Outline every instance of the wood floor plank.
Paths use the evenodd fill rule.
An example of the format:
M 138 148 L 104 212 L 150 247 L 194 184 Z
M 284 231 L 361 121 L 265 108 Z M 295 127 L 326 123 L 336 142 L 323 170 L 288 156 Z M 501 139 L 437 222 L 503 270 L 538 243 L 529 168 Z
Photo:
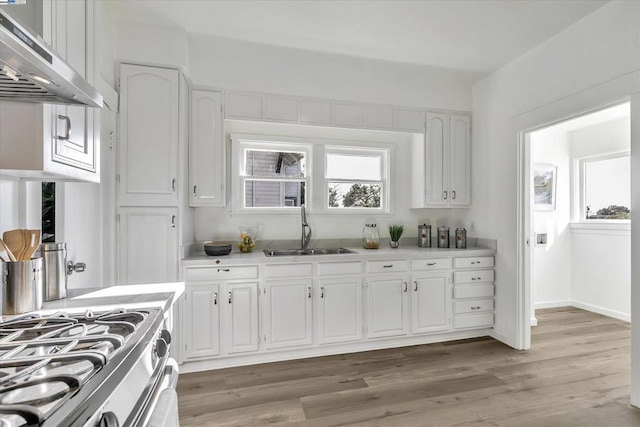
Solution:
M 554 426 L 608 426 L 623 427 L 640 426 L 640 412 L 629 405 L 630 328 L 628 323 L 574 308 L 536 310 L 539 326 L 532 329 L 532 349 L 527 351 L 518 351 L 487 337 L 482 338 L 266 364 L 181 375 L 178 386 L 181 426 L 250 426 L 267 425 L 315 427 L 346 426 L 424 427 L 469 426 Z

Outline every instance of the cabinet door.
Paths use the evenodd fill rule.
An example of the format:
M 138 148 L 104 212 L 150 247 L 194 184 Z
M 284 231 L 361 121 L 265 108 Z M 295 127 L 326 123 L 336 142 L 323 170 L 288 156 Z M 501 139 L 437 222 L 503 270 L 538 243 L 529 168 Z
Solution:
M 126 64 L 122 64 L 120 70 L 120 112 L 119 193 L 121 202 L 132 201 L 144 201 L 173 202 L 177 201 L 179 148 L 179 71 L 174 69 L 159 68 Z
M 312 279 L 304 279 L 272 281 L 266 283 L 265 323 L 266 347 L 271 348 L 311 345 L 312 341 Z
M 191 95 L 189 154 L 190 158 L 189 165 L 190 175 L 189 196 L 190 206 L 206 206 L 225 207 L 224 189 L 225 169 L 225 154 L 222 129 L 221 93 L 198 90 L 192 90 Z
M 425 136 L 425 206 L 429 207 L 436 206 L 448 206 L 450 194 L 449 194 L 447 178 L 448 174 L 448 153 L 449 133 L 448 118 L 446 114 L 435 113 L 427 112 L 427 124 Z
M 320 282 L 320 306 L 319 313 L 320 343 L 332 343 L 362 340 L 362 288 L 361 277 L 350 278 L 330 280 L 324 280 Z
M 422 333 L 446 330 L 450 328 L 450 293 L 449 289 L 450 283 L 450 274 L 426 273 L 414 277 L 412 283 L 412 333 Z
M 450 115 L 450 157 L 449 167 L 450 171 L 449 176 L 450 202 L 451 206 L 470 206 L 470 154 L 471 150 L 470 143 L 471 136 L 470 131 L 470 116 Z
M 235 283 L 233 284 L 227 284 L 225 299 L 225 317 L 226 353 L 234 353 L 252 351 L 258 350 L 258 283 Z
M 219 340 L 220 322 L 220 312 L 219 308 L 221 302 L 218 284 L 205 284 L 201 285 L 188 285 L 185 290 L 185 301 L 183 313 L 182 334 L 184 342 L 185 354 L 185 359 L 199 358 L 218 355 L 220 352 Z
M 119 254 L 118 283 L 122 285 L 129 284 L 171 282 L 177 280 L 178 252 L 177 226 L 178 222 L 177 208 L 155 207 L 122 207 L 119 212 L 118 243 Z
M 58 0 L 51 3 L 51 43 L 56 52 L 64 58 L 69 65 L 90 83 L 93 83 L 93 3 L 82 0 Z M 98 151 L 95 146 L 94 129 L 94 109 L 77 106 L 54 105 L 51 109 L 52 148 L 51 157 L 53 161 L 92 172 L 96 172 Z
M 367 329 L 369 338 L 405 335 L 407 334 L 407 306 L 408 284 L 404 276 L 393 276 L 395 277 L 373 278 L 369 278 L 367 287 L 368 289 L 368 301 L 367 314 L 368 322 Z

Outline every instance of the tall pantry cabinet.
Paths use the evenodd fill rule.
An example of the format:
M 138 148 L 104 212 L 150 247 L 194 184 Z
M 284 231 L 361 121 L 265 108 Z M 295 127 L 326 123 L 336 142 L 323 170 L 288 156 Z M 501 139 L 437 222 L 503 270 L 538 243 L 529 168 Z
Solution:
M 118 260 L 117 275 L 119 284 L 150 283 L 177 281 L 181 243 L 193 236 L 193 222 L 188 206 L 186 174 L 187 146 L 186 106 L 187 100 L 187 85 L 180 70 L 175 69 L 123 63 L 120 67 L 118 83 L 120 95 L 120 137 L 118 149 L 117 189 L 117 234 Z

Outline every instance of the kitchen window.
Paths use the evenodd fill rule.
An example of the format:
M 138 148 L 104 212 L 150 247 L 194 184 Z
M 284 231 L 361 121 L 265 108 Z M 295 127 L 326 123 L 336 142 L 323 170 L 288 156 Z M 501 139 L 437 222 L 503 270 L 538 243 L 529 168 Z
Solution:
M 234 191 L 233 198 L 236 211 L 243 212 L 273 210 L 277 211 L 297 208 L 306 203 L 310 193 L 311 145 L 289 141 L 278 141 L 255 139 L 236 138 L 232 137 L 234 160 Z
M 351 209 L 384 210 L 387 205 L 388 182 L 387 178 L 388 172 L 387 150 L 383 149 L 352 147 L 326 146 L 325 163 L 326 170 L 324 180 L 325 184 L 326 206 L 329 210 L 347 210 Z
M 232 213 L 277 213 L 298 212 L 301 205 L 305 205 L 308 212 L 333 214 L 338 213 L 390 213 L 390 168 L 392 149 L 390 145 L 363 142 L 249 135 L 232 134 L 231 138 L 232 144 Z
M 580 206 L 579 221 L 584 222 L 599 222 L 622 221 L 627 222 L 631 220 L 630 201 L 631 190 L 630 185 L 630 157 L 629 152 L 580 159 L 579 163 L 580 177 Z

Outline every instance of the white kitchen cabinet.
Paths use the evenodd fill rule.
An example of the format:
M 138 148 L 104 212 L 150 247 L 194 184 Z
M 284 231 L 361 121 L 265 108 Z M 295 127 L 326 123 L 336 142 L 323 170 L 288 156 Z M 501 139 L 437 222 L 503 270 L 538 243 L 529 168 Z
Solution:
M 412 307 L 411 311 L 412 315 L 411 330 L 413 334 L 422 333 L 427 333 L 446 330 L 450 328 L 450 312 L 451 302 L 450 297 L 451 293 L 450 288 L 450 273 L 425 273 L 415 274 L 412 279 L 412 284 L 411 301 Z
M 375 277 L 370 276 L 367 280 L 367 338 L 374 338 L 407 335 L 409 331 L 407 326 L 408 318 L 408 283 L 404 275 L 382 275 Z
M 184 360 L 215 356 L 220 354 L 220 308 L 221 302 L 219 284 L 206 283 L 206 284 L 191 285 L 186 287 L 184 297 L 184 303 L 182 313 L 182 339 L 184 343 Z
M 251 282 L 249 283 L 227 283 L 225 291 L 225 302 L 226 308 L 224 309 L 225 325 L 225 329 L 223 332 L 226 342 L 225 353 L 234 353 L 254 351 L 258 350 L 259 335 L 258 326 L 258 282 Z
M 189 170 L 189 204 L 193 207 L 205 206 L 210 207 L 224 207 L 226 202 L 225 197 L 225 148 L 223 135 L 222 104 L 222 96 L 220 92 L 200 90 L 192 90 L 190 102 Z
M 311 278 L 301 278 L 297 279 L 284 279 L 265 282 L 264 321 L 265 347 L 270 348 L 275 348 L 304 346 L 312 344 L 313 337 L 312 332 L 312 301 L 313 291 Z
M 95 182 L 100 182 L 99 155 L 100 110 L 88 107 L 0 101 L 0 110 L 4 125 L 0 127 L 0 140 L 4 142 L 0 148 L 0 168 L 4 174 L 22 177 L 53 180 L 60 177 Z M 27 22 L 21 21 L 26 26 L 37 29 L 42 37 L 56 52 L 63 59 L 90 83 L 94 83 L 94 53 L 95 49 L 94 30 L 94 2 L 82 0 L 56 0 L 43 3 L 34 9 L 35 13 L 28 15 Z M 11 13 L 11 8 L 7 8 L 7 12 Z
M 319 311 L 318 315 L 319 331 L 319 339 L 322 344 L 357 341 L 362 339 L 362 277 L 357 277 L 345 278 L 325 279 L 319 280 Z
M 120 92 L 120 144 L 118 156 L 119 196 L 120 204 L 159 203 L 172 204 L 178 202 L 179 140 L 179 88 L 180 72 L 176 69 L 153 67 L 121 63 L 119 80 Z
M 417 208 L 425 208 L 438 207 L 442 208 L 457 207 L 468 207 L 470 203 L 470 117 L 446 113 L 426 112 L 426 127 L 424 141 L 414 143 L 412 153 L 412 176 L 413 194 L 412 207 Z
M 118 285 L 130 284 L 170 282 L 178 280 L 178 235 L 177 228 L 179 219 L 177 207 L 120 207 L 118 215 L 118 245 L 119 249 L 118 278 Z
M 454 281 L 453 320 L 453 328 L 458 329 L 489 327 L 494 324 L 494 278 L 495 274 L 493 268 L 495 259 L 491 256 L 482 256 L 480 257 L 457 257 L 453 259 L 454 272 L 453 277 Z

